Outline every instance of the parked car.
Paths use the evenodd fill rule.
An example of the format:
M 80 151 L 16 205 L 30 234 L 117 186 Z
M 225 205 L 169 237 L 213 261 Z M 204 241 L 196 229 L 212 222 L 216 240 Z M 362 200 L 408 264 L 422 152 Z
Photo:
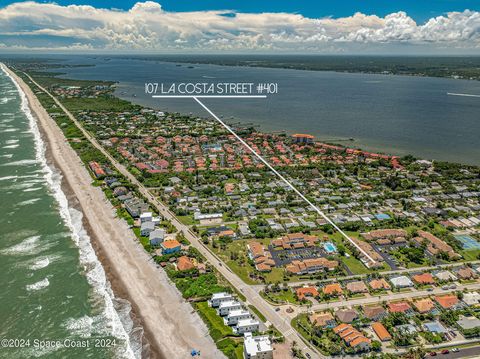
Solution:
M 437 355 L 437 353 L 435 352 L 430 352 L 429 355 L 432 356 L 432 357 Z
M 455 347 L 455 348 L 452 349 L 452 352 L 459 352 L 460 349 Z
M 447 349 L 445 349 L 441 351 L 441 354 L 449 354 L 449 350 Z

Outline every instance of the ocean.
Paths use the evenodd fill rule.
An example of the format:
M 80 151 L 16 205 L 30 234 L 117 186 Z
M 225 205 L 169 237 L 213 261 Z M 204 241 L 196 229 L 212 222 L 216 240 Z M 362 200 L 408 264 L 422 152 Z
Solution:
M 4 71 L 0 70 L 0 201 L 2 208 L 0 219 L 0 285 L 2 292 L 0 299 L 0 337 L 1 341 L 0 358 L 18 358 L 121 358 L 132 359 L 140 357 L 141 344 L 129 339 L 133 326 L 130 316 L 130 307 L 128 302 L 115 298 L 110 288 L 103 269 L 95 254 L 88 235 L 82 225 L 82 213 L 70 206 L 61 186 L 61 175 L 47 163 L 44 144 L 35 120 L 29 110 L 25 96 Z M 103 338 L 111 340 L 105 349 L 105 342 L 95 340 Z M 81 348 L 72 347 L 78 343 L 90 346 Z
M 353 73 L 346 73 L 246 67 L 234 67 L 204 64 L 192 65 L 141 59 L 100 56 L 70 56 L 61 58 L 67 64 L 86 64 L 94 66 L 57 69 L 69 78 L 119 81 L 116 94 L 120 97 L 140 104 L 166 111 L 208 116 L 193 99 L 154 99 L 144 94 L 144 82 L 170 83 L 175 82 L 245 82 L 278 83 L 279 93 L 264 99 L 207 99 L 203 102 L 215 113 L 229 122 L 253 123 L 261 130 L 294 133 L 309 133 L 324 141 L 391 154 L 403 155 L 410 154 L 423 158 L 480 165 L 480 147 L 477 142 L 480 135 L 480 97 L 450 96 L 448 93 L 455 93 L 480 95 L 480 82 L 447 78 L 436 78 Z

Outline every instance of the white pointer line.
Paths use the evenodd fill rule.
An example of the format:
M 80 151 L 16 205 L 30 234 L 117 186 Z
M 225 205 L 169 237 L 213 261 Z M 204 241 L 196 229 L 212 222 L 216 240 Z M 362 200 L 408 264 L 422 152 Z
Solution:
M 480 95 L 474 94 L 455 93 L 453 93 L 447 92 L 447 95 L 454 96 L 471 97 L 473 97 L 480 98 Z
M 218 117 L 196 97 L 194 95 L 193 99 L 198 103 L 237 139 L 262 162 L 276 175 L 282 180 L 297 194 L 319 214 L 323 218 L 330 224 L 344 237 L 354 246 L 365 256 L 373 263 L 376 261 L 364 250 L 357 244 L 314 204 L 305 196 L 289 181 L 282 175 L 268 162 L 259 154 L 252 148 L 239 136 L 226 124 Z
M 265 95 L 195 95 L 197 96 L 191 95 L 152 95 L 152 98 L 194 98 L 192 99 L 199 98 L 267 98 L 267 96 Z

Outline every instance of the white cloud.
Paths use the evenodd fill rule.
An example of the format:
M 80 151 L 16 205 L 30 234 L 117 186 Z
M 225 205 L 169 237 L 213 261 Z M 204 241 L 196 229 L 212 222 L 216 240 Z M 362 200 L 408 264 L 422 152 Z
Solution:
M 480 49 L 480 13 L 475 11 L 453 12 L 430 19 L 424 24 L 418 24 L 404 12 L 393 13 L 383 17 L 359 13 L 343 18 L 308 18 L 298 14 L 278 13 L 249 14 L 229 11 L 167 12 L 156 1 L 138 2 L 129 11 L 99 9 L 89 6 L 62 6 L 52 3 L 42 4 L 34 2 L 15 3 L 0 9 L 0 45 L 11 48 L 20 47 L 64 49 L 69 47 L 76 48 L 111 50 L 227 50 L 238 51 L 261 50 L 294 51 L 343 51 L 349 47 L 408 44 L 419 46 L 443 48 L 453 47 L 469 49 Z

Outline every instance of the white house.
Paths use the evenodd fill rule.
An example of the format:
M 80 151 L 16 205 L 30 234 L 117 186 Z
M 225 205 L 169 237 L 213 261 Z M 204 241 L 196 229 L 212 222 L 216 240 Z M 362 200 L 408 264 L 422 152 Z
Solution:
M 273 359 L 273 349 L 270 340 L 267 336 L 259 336 L 253 337 L 251 333 L 247 332 L 244 336 L 245 336 L 244 343 L 244 359 Z
M 222 302 L 231 301 L 234 299 L 233 295 L 229 293 L 223 292 L 219 292 L 221 293 L 214 293 L 209 301 L 209 305 L 214 308 L 219 307 Z
M 231 311 L 236 310 L 242 309 L 242 306 L 240 302 L 233 300 L 230 301 L 222 302 L 218 308 L 218 313 L 220 316 L 224 316 L 230 313 Z
M 413 282 L 406 276 L 400 276 L 396 277 L 390 278 L 390 280 L 393 286 L 397 288 L 401 288 L 412 287 L 414 286 Z
M 145 213 L 141 213 L 140 218 L 141 223 L 147 222 L 151 222 L 153 217 L 153 216 L 152 212 L 143 212 Z
M 249 332 L 255 332 L 259 330 L 259 324 L 260 324 L 258 320 L 251 318 L 247 318 L 249 319 L 243 319 L 238 321 L 237 325 L 233 328 L 234 333 L 239 334 L 243 334 Z
M 141 227 L 140 232 L 142 236 L 149 236 L 151 232 L 153 232 L 155 229 L 155 225 L 153 222 L 149 221 L 150 222 L 145 222 L 141 223 Z
M 195 212 L 194 215 L 194 219 L 200 221 L 200 225 L 218 224 L 222 222 L 223 218 L 223 214 L 221 213 L 209 213 L 203 214 L 200 212 Z
M 464 294 L 462 300 L 465 303 L 470 306 L 475 306 L 479 304 L 480 302 L 480 295 L 478 292 L 474 291 L 475 292 L 469 292 Z
M 156 229 L 149 233 L 149 241 L 151 246 L 158 246 L 164 241 L 165 235 L 165 231 L 162 229 Z
M 228 313 L 227 317 L 224 318 L 224 321 L 225 325 L 229 325 L 229 326 L 237 324 L 239 320 L 251 318 L 249 311 L 242 309 L 239 310 L 233 310 Z

